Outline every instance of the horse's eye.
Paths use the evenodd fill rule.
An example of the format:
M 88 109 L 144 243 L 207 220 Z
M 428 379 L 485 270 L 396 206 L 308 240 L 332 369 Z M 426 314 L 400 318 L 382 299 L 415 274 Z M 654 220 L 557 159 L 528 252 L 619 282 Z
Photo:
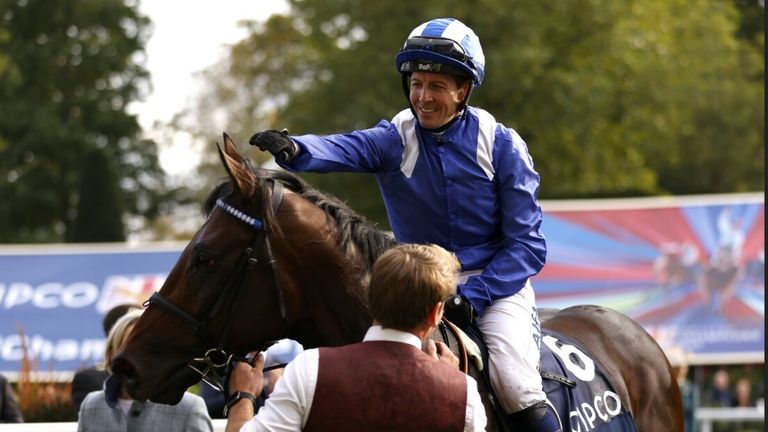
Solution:
M 203 252 L 196 253 L 193 263 L 194 267 L 210 268 L 214 266 L 216 262 L 215 258 L 211 255 Z

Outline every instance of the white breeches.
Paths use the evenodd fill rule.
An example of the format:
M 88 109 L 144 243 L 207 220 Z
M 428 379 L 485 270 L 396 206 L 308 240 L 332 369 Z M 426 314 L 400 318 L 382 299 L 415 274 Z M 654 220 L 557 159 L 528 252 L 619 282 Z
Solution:
M 542 389 L 542 381 L 538 368 L 540 356 L 539 352 L 541 335 L 538 314 L 535 304 L 535 296 L 529 280 L 521 291 L 512 296 L 496 300 L 486 308 L 477 322 L 489 351 L 491 383 L 502 406 L 507 414 L 514 413 L 530 406 L 537 402 L 546 400 L 546 396 Z

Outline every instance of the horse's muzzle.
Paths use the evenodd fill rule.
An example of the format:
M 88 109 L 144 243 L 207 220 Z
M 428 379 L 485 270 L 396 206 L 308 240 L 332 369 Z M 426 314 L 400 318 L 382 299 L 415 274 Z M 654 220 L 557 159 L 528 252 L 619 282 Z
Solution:
M 135 393 L 139 380 L 138 372 L 132 363 L 121 355 L 119 355 L 113 359 L 111 365 L 112 374 L 116 376 L 120 380 L 121 384 L 131 397 L 137 400 L 146 400 L 146 397 L 141 397 Z
M 172 367 L 167 370 L 159 370 L 155 368 L 144 367 L 124 351 L 113 359 L 111 367 L 113 375 L 119 379 L 122 387 L 128 394 L 132 398 L 139 401 L 151 400 L 153 402 L 170 405 L 174 405 L 180 402 L 186 390 L 192 385 L 199 381 L 200 377 L 183 363 L 178 367 Z

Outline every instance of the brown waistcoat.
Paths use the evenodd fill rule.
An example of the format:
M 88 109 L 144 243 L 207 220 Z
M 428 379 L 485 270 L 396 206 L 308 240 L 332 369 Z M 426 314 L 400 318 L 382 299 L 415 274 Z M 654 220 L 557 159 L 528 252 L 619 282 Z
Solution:
M 404 343 L 385 341 L 371 341 L 340 347 L 319 349 L 318 380 L 305 431 L 463 431 L 467 394 L 466 377 L 459 371 L 441 362 L 436 361 L 414 347 Z

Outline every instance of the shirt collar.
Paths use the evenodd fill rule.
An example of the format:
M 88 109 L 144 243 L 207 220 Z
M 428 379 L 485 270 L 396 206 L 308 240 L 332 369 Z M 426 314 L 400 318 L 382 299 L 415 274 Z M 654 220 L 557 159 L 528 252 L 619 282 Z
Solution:
M 440 137 L 444 140 L 448 140 L 460 133 L 466 128 L 469 123 L 466 121 L 470 113 L 470 108 L 467 106 L 461 114 L 450 121 L 445 125 L 439 128 L 432 130 L 423 128 L 418 122 L 416 122 L 419 128 L 423 131 L 431 134 L 435 137 Z
M 369 328 L 363 340 L 364 341 L 391 341 L 409 344 L 420 350 L 422 349 L 422 342 L 417 336 L 411 333 L 389 328 L 384 328 L 378 325 L 376 325 Z

